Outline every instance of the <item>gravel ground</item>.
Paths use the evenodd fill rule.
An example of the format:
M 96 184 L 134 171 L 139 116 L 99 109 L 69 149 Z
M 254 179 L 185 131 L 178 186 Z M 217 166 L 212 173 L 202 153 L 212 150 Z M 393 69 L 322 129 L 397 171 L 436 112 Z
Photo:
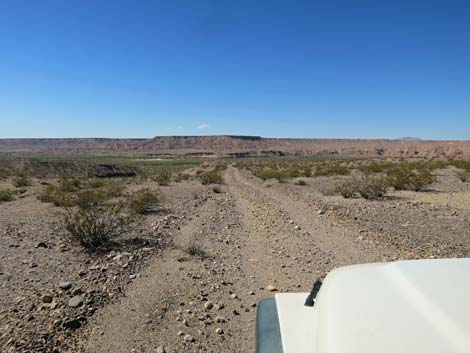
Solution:
M 15 202 L 0 204 L 0 304 L 0 351 L 15 352 L 253 352 L 255 343 L 256 302 L 276 291 L 291 292 L 308 291 L 316 278 L 339 266 L 357 263 L 388 261 L 400 259 L 468 256 L 470 249 L 470 188 L 456 179 L 451 169 L 443 171 L 430 191 L 422 193 L 395 192 L 382 201 L 348 200 L 335 196 L 324 196 L 320 191 L 332 185 L 339 178 L 308 178 L 305 186 L 286 183 L 263 182 L 242 171 L 230 167 L 226 172 L 222 193 L 215 193 L 211 188 L 188 182 L 160 188 L 166 195 L 167 213 L 148 216 L 139 233 L 131 235 L 104 254 L 88 254 L 59 237 L 48 225 L 56 219 L 54 207 L 38 202 L 30 193 Z M 192 256 L 187 250 L 190 244 L 204 256 Z

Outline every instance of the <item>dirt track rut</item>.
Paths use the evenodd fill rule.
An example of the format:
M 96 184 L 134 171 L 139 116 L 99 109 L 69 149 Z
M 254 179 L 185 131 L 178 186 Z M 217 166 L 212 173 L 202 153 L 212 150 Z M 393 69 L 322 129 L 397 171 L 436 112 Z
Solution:
M 188 209 L 180 228 L 174 235 L 174 246 L 155 259 L 130 286 L 123 298 L 103 310 L 95 320 L 90 338 L 85 345 L 87 352 L 156 352 L 158 347 L 164 346 L 166 352 L 253 352 L 255 343 L 254 330 L 257 303 L 261 298 L 274 294 L 265 290 L 269 284 L 281 291 L 308 291 L 315 278 L 340 265 L 376 261 L 381 261 L 385 250 L 357 241 L 355 230 L 331 224 L 327 218 L 318 214 L 319 209 L 302 200 L 274 191 L 236 169 L 230 167 L 225 174 L 224 192 L 219 194 L 208 192 L 200 206 Z M 205 259 L 192 257 L 181 250 L 192 238 L 208 253 Z

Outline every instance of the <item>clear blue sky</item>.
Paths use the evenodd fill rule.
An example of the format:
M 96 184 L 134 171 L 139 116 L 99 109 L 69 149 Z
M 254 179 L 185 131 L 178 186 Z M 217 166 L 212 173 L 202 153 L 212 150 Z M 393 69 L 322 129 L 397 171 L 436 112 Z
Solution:
M 73 0 L 0 0 L 0 137 L 150 137 L 159 135 L 235 134 L 287 137 L 393 138 L 408 136 L 437 139 L 470 139 L 470 1 L 378 1 L 319 1 L 169 0 L 165 1 Z

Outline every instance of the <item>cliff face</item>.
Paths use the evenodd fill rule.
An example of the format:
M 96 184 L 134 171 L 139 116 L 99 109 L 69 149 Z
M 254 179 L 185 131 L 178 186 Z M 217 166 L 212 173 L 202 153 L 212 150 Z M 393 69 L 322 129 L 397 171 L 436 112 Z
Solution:
M 470 141 L 426 141 L 411 139 L 394 140 L 372 139 L 315 139 L 263 138 L 255 136 L 165 136 L 149 139 L 108 139 L 100 138 L 66 139 L 0 139 L 0 153 L 9 154 L 41 153 L 46 154 L 87 154 L 120 155 L 203 155 L 236 156 L 287 155 L 346 155 L 369 156 L 425 156 L 470 157 Z

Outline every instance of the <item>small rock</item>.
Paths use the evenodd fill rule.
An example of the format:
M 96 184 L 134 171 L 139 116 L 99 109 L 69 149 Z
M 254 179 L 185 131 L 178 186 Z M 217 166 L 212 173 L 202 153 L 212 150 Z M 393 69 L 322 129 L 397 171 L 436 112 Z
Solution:
M 73 329 L 77 329 L 81 327 L 81 324 L 79 320 L 77 319 L 72 319 L 64 322 L 63 326 L 66 328 Z
M 219 329 L 218 327 L 215 331 L 217 335 L 218 333 L 220 335 L 224 333 L 223 329 L 219 327 Z
M 186 334 L 183 339 L 186 342 L 194 342 L 195 340 L 196 339 L 192 336 L 188 334 Z
M 84 299 L 83 296 L 77 295 L 76 295 L 69 300 L 68 305 L 70 307 L 77 307 L 83 304 L 84 303 Z
M 271 292 L 277 291 L 277 288 L 274 286 L 270 284 L 270 285 L 267 286 L 266 289 Z
M 204 305 L 204 308 L 207 310 L 211 310 L 213 308 L 213 304 L 212 303 L 208 301 L 208 303 L 207 301 Z
M 46 242 L 40 242 L 34 247 L 39 248 L 48 248 L 48 246 Z
M 157 346 L 156 353 L 166 353 L 166 351 L 164 347 L 163 346 L 159 346 L 158 348 Z
M 59 288 L 64 290 L 68 290 L 69 289 L 73 286 L 72 285 L 70 282 L 66 281 L 59 283 Z
M 318 215 L 322 215 L 325 214 L 325 210 L 324 209 L 320 209 L 318 212 Z
M 45 303 L 51 303 L 53 299 L 52 296 L 48 295 L 44 295 L 42 298 L 42 302 Z

